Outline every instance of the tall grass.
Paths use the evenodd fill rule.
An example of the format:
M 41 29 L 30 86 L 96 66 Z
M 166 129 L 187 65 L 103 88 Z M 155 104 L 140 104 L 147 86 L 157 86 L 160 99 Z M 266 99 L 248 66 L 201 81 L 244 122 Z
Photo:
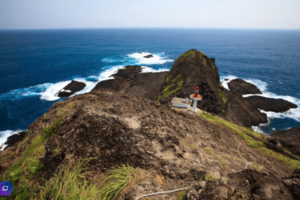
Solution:
M 60 199 L 77 200 L 88 200 L 101 199 L 97 182 L 94 182 L 90 180 L 87 180 L 86 176 L 86 172 L 84 172 L 84 166 L 92 159 L 86 159 L 81 162 L 78 162 L 75 166 L 71 168 L 67 165 L 57 173 L 54 177 L 47 181 L 44 187 L 40 187 L 40 199 L 44 200 L 49 199 L 56 200 Z
M 40 187 L 40 199 L 44 200 L 48 199 L 55 200 L 92 200 L 96 199 L 107 200 L 112 200 L 116 198 L 127 186 L 135 181 L 141 174 L 139 168 L 135 168 L 128 166 L 122 165 L 121 167 L 113 169 L 109 171 L 109 175 L 105 180 L 101 179 L 97 181 L 94 181 L 86 178 L 87 172 L 86 174 L 85 168 L 86 164 L 93 159 L 89 158 L 81 161 L 71 168 L 70 166 L 66 166 L 57 173 L 54 177 L 47 181 L 44 187 Z

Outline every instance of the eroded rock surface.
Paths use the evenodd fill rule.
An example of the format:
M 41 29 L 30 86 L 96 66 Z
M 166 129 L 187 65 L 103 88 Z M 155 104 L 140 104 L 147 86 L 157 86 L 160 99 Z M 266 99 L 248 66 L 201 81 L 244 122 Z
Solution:
M 296 169 L 298 170 L 295 170 L 293 174 L 290 176 L 286 178 L 282 181 L 287 188 L 291 191 L 293 196 L 294 196 L 294 199 L 300 199 L 300 169 Z
M 157 100 L 162 84 L 168 73 L 169 72 L 153 73 L 140 73 L 143 67 L 139 66 L 127 66 L 123 69 L 119 69 L 116 74 L 111 75 L 116 79 L 105 80 L 98 83 L 93 90 L 101 89 L 105 89 L 110 90 L 116 92 L 123 92 L 129 95 L 136 95 L 148 98 L 152 100 Z
M 224 200 L 249 199 L 258 200 L 272 200 L 276 199 L 286 200 L 290 200 L 294 199 L 292 195 L 289 191 L 287 187 L 275 176 L 271 174 L 263 173 L 253 170 L 244 170 L 238 173 L 228 174 L 229 180 L 223 181 L 219 179 L 215 180 L 211 180 L 205 183 L 201 182 L 196 183 L 192 185 L 188 188 L 186 192 L 188 200 L 211 200 L 215 199 Z M 297 189 L 294 190 L 297 191 Z
M 234 79 L 228 83 L 228 86 L 230 90 L 231 91 L 241 95 L 250 94 L 262 94 L 262 92 L 254 85 L 241 79 Z

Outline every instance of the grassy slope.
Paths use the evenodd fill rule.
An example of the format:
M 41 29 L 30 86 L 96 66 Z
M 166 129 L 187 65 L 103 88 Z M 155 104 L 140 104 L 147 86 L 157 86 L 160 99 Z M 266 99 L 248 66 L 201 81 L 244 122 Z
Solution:
M 230 129 L 237 134 L 246 141 L 249 146 L 262 152 L 284 163 L 289 167 L 291 167 L 295 169 L 299 169 L 300 167 L 300 161 L 292 159 L 281 154 L 271 150 L 263 146 L 263 142 L 266 141 L 266 136 L 263 135 L 253 131 L 250 128 L 242 127 L 227 121 L 221 118 L 217 118 L 203 111 L 202 116 L 210 121 L 210 122 L 224 126 Z

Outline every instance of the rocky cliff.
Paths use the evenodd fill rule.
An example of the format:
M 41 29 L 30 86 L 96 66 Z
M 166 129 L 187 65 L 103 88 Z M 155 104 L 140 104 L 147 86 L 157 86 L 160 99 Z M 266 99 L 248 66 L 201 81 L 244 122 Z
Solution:
M 214 59 L 209 59 L 199 51 L 191 50 L 175 62 L 170 72 L 158 73 L 141 73 L 141 66 L 128 66 L 113 75 L 114 79 L 100 82 L 92 92 L 75 96 L 67 100 L 55 103 L 46 113 L 29 126 L 29 132 L 11 141 L 9 146 L 0 155 L 0 164 L 1 180 L 11 181 L 14 186 L 14 193 L 6 199 L 27 199 L 31 198 L 42 199 L 119 199 L 133 200 L 145 194 L 184 188 L 177 192 L 147 196 L 141 199 L 230 199 L 297 199 L 299 195 L 299 171 L 293 171 L 300 168 L 300 160 L 296 151 L 291 150 L 287 154 L 270 147 L 269 142 L 272 138 L 257 133 L 250 129 L 225 120 L 229 113 L 238 119 L 234 114 L 242 106 L 253 111 L 253 106 L 239 94 L 225 90 L 219 83 L 218 71 L 214 63 Z M 191 113 L 169 107 L 169 101 L 173 95 L 184 97 L 192 92 L 197 83 L 201 89 L 200 94 L 205 98 L 211 99 L 197 105 L 204 110 L 223 113 L 219 116 L 207 112 Z M 190 78 L 187 73 L 181 74 L 182 68 L 191 73 L 194 78 Z M 202 79 L 197 82 L 195 74 L 203 74 Z M 241 105 L 233 104 L 240 101 Z M 226 103 L 222 98 L 226 96 Z

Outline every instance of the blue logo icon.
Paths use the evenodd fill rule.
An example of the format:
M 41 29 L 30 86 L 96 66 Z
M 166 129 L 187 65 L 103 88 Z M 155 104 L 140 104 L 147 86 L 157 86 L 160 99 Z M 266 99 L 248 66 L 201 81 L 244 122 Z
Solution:
M 7 181 L 2 181 L 4 182 L 0 182 L 0 195 L 4 196 L 8 196 L 12 193 L 13 189 L 13 187 L 11 183 Z

